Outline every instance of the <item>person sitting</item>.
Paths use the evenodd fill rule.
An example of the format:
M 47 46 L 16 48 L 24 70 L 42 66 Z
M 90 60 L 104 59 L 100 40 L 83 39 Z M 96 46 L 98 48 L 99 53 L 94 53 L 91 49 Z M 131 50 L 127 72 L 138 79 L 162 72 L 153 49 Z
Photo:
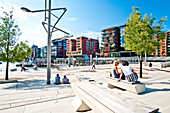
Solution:
M 119 74 L 117 66 L 119 65 L 119 61 L 114 61 L 113 66 L 111 70 L 112 77 L 117 78 L 121 77 L 120 76 L 120 72 Z
M 113 66 L 111 70 L 110 77 L 119 78 L 120 76 L 120 72 L 119 74 L 117 66 L 119 65 L 119 61 L 114 61 Z M 124 80 L 125 80 L 125 78 L 124 73 L 121 79 Z
M 33 66 L 33 70 L 38 70 L 38 68 L 36 64 Z
M 129 67 L 129 63 L 127 61 L 123 61 L 122 64 L 123 66 L 121 68 L 121 75 L 118 80 L 118 83 L 121 79 L 124 72 L 125 78 L 128 82 L 136 83 L 138 83 L 140 82 L 136 80 L 138 80 L 138 76 L 134 70 L 130 65 Z
M 67 78 L 65 74 L 64 77 L 62 80 L 62 84 L 69 84 L 70 83 L 68 78 Z
M 58 73 L 55 78 L 55 80 L 54 84 L 59 85 L 57 84 L 61 84 L 60 79 L 60 77 Z

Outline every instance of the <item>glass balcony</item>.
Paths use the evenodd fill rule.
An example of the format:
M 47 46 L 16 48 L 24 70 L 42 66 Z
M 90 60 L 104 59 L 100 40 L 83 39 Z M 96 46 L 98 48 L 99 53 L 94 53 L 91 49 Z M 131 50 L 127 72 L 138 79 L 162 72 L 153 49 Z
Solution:
M 106 37 L 108 38 L 106 39 L 110 41 L 112 39 L 110 37 Z
M 104 42 L 106 41 L 102 39 L 102 42 Z
M 106 44 L 104 43 L 106 42 L 101 42 L 102 45 Z
M 115 44 L 111 44 L 110 47 L 111 48 L 115 48 Z
M 103 48 L 105 46 L 103 45 L 99 46 Z
M 105 34 L 104 36 L 103 34 L 103 37 L 107 37 L 109 36 Z
M 109 31 L 106 31 L 102 32 L 102 34 L 107 34 L 108 32 Z

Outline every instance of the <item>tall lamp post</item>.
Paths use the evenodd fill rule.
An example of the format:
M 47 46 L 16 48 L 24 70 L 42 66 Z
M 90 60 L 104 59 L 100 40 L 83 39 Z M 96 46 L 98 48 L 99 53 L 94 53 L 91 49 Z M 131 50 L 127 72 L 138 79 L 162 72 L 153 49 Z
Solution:
M 47 18 L 48 20 L 48 29 L 46 29 L 45 24 L 47 24 L 46 22 L 43 22 L 42 23 L 45 29 L 48 34 L 47 47 L 47 84 L 50 84 L 51 72 L 51 41 L 52 33 L 59 30 L 59 31 L 63 32 L 68 35 L 70 34 L 60 29 L 55 27 L 56 25 L 62 17 L 67 10 L 66 8 L 59 8 L 51 9 L 51 0 L 48 0 L 49 1 L 48 5 L 49 5 L 47 10 L 46 8 L 47 4 L 47 0 L 46 0 L 45 1 L 45 10 L 37 10 L 31 11 L 30 9 L 23 7 L 21 7 L 22 10 L 28 12 L 34 13 L 39 12 L 45 12 L 45 18 L 44 20 L 46 21 Z M 52 13 L 50 12 L 55 10 L 63 10 L 64 12 L 58 17 Z M 56 21 L 53 27 L 51 24 L 51 15 L 55 17 L 56 18 L 58 19 Z M 46 17 L 46 13 L 48 10 L 48 17 Z

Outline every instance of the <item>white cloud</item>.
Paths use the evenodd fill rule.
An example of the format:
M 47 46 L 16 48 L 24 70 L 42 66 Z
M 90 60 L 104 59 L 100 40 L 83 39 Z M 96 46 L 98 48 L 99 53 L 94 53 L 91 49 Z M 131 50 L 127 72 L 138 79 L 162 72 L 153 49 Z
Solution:
M 42 25 L 37 26 L 35 29 L 29 28 L 28 28 L 22 31 L 22 35 L 20 36 L 20 40 L 24 41 L 27 40 L 28 40 L 30 46 L 32 46 L 34 44 L 39 46 L 40 47 L 47 45 L 47 34 L 45 30 Z M 24 26 L 23 28 L 25 28 Z
M 0 5 L 0 7 L 4 7 L 4 11 L 7 11 L 8 12 L 12 10 L 12 6 L 14 9 L 13 8 L 14 17 L 15 21 L 16 19 L 16 24 L 20 26 L 19 27 L 21 30 L 22 34 L 19 39 L 19 41 L 23 41 L 28 40 L 29 44 L 29 46 L 32 46 L 34 44 L 40 46 L 38 47 L 46 46 L 47 44 L 47 33 L 41 23 L 41 20 L 42 22 L 44 18 L 40 15 L 42 15 L 42 13 L 27 13 L 21 10 L 20 7 L 20 6 L 12 4 L 9 2 L 1 2 Z M 59 31 L 57 31 L 53 33 L 52 38 L 53 39 L 57 38 L 65 36 L 63 35 L 65 34 Z M 58 27 L 61 29 L 71 34 L 71 31 L 67 29 Z M 71 20 L 73 21 L 79 18 L 72 18 Z M 0 9 L 0 13 L 1 15 L 3 11 L 1 10 Z
M 80 18 L 73 17 L 71 17 L 69 18 L 66 19 L 70 21 L 75 21 L 79 19 Z
M 39 13 L 29 13 L 22 11 L 20 6 L 15 5 L 14 8 L 14 15 L 15 19 L 19 20 L 17 21 L 23 20 L 27 20 L 31 17 L 34 17 L 40 20 L 43 20 L 39 17 Z
M 101 41 L 101 32 L 98 32 L 88 31 L 84 33 L 81 33 L 82 36 L 86 36 L 86 37 L 95 39 L 99 39 L 99 45 Z
M 53 37 L 52 35 L 53 39 L 62 37 L 66 34 L 62 32 L 58 30 L 59 31 L 53 32 Z M 65 28 L 62 28 L 60 27 L 58 28 L 68 33 L 70 33 L 71 36 L 71 31 Z
M 40 20 L 42 20 L 42 18 L 40 18 L 39 13 L 29 13 L 22 11 L 20 6 L 11 4 L 12 3 L 8 2 L 4 4 L 0 3 L 0 7 L 3 7 L 4 11 L 7 11 L 8 12 L 12 10 L 13 7 L 13 11 L 14 17 L 16 20 L 16 21 L 27 20 L 31 17 L 34 17 Z M 0 14 L 2 14 L 3 10 L 2 11 L 1 9 Z
M 81 33 L 82 36 L 85 36 L 91 38 L 97 39 L 98 36 L 100 39 L 101 35 L 101 32 L 98 32 L 88 31 L 84 33 Z

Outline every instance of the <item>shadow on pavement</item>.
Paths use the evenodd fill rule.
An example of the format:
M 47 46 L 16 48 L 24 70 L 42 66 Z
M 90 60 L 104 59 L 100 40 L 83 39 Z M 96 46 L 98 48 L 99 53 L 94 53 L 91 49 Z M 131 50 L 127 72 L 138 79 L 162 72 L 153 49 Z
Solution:
M 146 94 L 154 92 L 161 91 L 165 92 L 166 91 L 170 91 L 170 89 L 168 88 L 159 89 L 151 88 L 146 88 L 146 92 L 143 94 Z
M 170 82 L 152 82 L 148 83 L 144 83 L 147 85 L 160 84 L 170 85 Z
M 18 81 L 17 83 L 7 87 L 3 88 L 4 89 L 14 89 L 29 90 L 39 89 L 54 88 L 66 88 L 71 87 L 70 84 L 66 84 L 56 85 L 52 84 L 55 82 L 53 81 L 52 80 L 50 85 L 47 85 L 46 80 L 26 80 L 24 81 Z

